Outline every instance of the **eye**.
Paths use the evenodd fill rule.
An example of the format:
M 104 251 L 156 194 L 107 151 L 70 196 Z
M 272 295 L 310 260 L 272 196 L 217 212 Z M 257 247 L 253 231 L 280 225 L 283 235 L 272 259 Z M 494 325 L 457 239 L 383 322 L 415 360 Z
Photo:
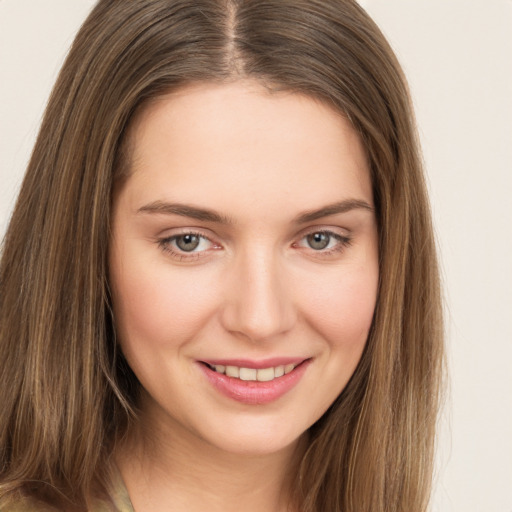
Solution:
M 335 232 L 327 230 L 321 230 L 312 232 L 304 236 L 295 246 L 307 249 L 311 249 L 315 252 L 325 255 L 341 251 L 350 244 L 351 240 L 348 236 L 344 236 Z
M 181 250 L 185 252 L 192 252 L 200 246 L 201 242 L 201 237 L 194 234 L 186 234 L 175 237 L 174 242 L 177 247 Z
M 331 242 L 332 238 L 330 234 L 323 232 L 316 232 L 318 233 L 313 233 L 306 236 L 307 243 L 312 249 L 317 250 L 323 250 L 327 248 Z
M 180 260 L 181 261 L 191 258 L 196 259 L 204 255 L 202 254 L 212 249 L 221 248 L 203 235 L 199 233 L 188 232 L 175 235 L 159 240 L 158 244 L 163 251 Z

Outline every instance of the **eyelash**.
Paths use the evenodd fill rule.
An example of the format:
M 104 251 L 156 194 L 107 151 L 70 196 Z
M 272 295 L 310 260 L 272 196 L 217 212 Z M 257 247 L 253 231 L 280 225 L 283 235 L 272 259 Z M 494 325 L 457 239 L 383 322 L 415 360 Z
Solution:
M 179 261 L 195 261 L 203 257 L 207 250 L 196 252 L 187 252 L 174 248 L 172 244 L 182 237 L 189 236 L 193 236 L 207 241 L 218 249 L 220 246 L 216 244 L 203 234 L 192 231 L 188 231 L 158 240 L 158 245 L 162 251 L 169 254 Z M 330 239 L 335 239 L 338 243 L 333 247 L 327 250 L 315 250 L 309 246 L 309 249 L 318 257 L 323 257 L 327 258 L 335 254 L 340 253 L 349 246 L 351 245 L 352 241 L 351 237 L 341 235 L 333 231 L 320 229 L 311 231 L 303 235 L 300 239 L 300 241 L 304 240 L 309 236 L 317 234 L 327 235 Z M 296 242 L 291 245 L 296 248 L 299 247 L 299 242 Z
M 192 252 L 180 251 L 179 249 L 173 248 L 172 244 L 177 240 L 183 237 L 188 236 L 194 236 L 202 240 L 206 240 L 212 244 L 213 243 L 209 238 L 198 232 L 189 231 L 168 237 L 158 240 L 158 244 L 162 251 L 169 254 L 175 258 L 180 261 L 193 261 L 198 259 L 202 257 L 202 253 L 207 251 Z
M 333 239 L 339 242 L 331 248 L 326 250 L 314 250 L 313 248 L 309 247 L 317 257 L 323 257 L 327 258 L 335 254 L 343 252 L 352 242 L 351 237 L 347 236 L 340 235 L 340 234 L 330 230 L 314 230 L 307 233 L 301 237 L 300 241 L 307 239 L 308 236 L 320 234 L 321 235 L 325 235 L 330 238 L 329 243 Z M 298 243 L 294 243 L 293 246 L 298 248 Z

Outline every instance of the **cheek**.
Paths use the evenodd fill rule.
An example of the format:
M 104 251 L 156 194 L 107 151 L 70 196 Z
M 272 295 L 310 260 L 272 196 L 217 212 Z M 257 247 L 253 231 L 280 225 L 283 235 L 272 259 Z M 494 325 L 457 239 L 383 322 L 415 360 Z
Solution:
M 314 331 L 318 358 L 320 376 L 310 391 L 304 395 L 301 403 L 304 407 L 309 403 L 313 409 L 311 418 L 315 421 L 324 414 L 343 390 L 357 367 L 366 344 L 374 313 L 377 295 L 378 273 L 376 266 L 370 265 L 364 268 L 350 267 L 336 270 L 317 277 L 314 282 L 310 281 L 308 286 L 301 290 L 304 301 L 304 314 L 309 328 Z
M 205 281 L 197 272 L 193 275 L 165 265 L 151 264 L 139 265 L 135 263 L 131 268 L 126 265 L 113 271 L 114 307 L 117 328 L 123 344 L 135 342 L 153 346 L 159 346 L 163 349 L 170 345 L 178 345 L 193 336 L 209 318 L 214 309 L 215 290 L 211 283 Z
M 309 321 L 314 327 L 331 346 L 331 350 L 342 350 L 360 355 L 364 347 L 372 321 L 376 302 L 378 282 L 378 271 L 376 266 L 347 269 L 335 276 L 330 276 L 322 281 L 317 281 L 315 286 L 310 286 L 308 292 L 308 301 Z

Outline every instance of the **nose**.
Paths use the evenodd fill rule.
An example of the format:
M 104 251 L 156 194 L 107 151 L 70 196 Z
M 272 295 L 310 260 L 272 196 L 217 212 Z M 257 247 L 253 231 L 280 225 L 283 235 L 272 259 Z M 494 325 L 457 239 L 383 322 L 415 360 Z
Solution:
M 236 259 L 229 271 L 229 277 L 226 281 L 226 291 L 222 316 L 222 322 L 225 329 L 232 333 L 253 341 L 261 341 L 270 340 L 291 330 L 296 321 L 297 314 L 293 294 L 293 288 L 287 283 L 286 272 L 283 263 L 279 261 L 279 257 L 268 251 L 259 250 L 259 253 L 245 254 Z

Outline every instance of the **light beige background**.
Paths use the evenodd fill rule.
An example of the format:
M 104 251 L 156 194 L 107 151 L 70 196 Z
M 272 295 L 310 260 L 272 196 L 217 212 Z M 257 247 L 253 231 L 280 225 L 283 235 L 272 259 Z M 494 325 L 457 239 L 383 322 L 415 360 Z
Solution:
M 441 254 L 446 293 L 447 326 L 451 387 L 441 425 L 436 486 L 432 509 L 437 512 L 512 512 L 512 83 L 512 0 L 360 0 L 391 41 L 409 77 L 423 143 Z M 93 0 L 0 0 L 0 236 L 4 232 L 50 89 L 73 36 L 92 5 Z

